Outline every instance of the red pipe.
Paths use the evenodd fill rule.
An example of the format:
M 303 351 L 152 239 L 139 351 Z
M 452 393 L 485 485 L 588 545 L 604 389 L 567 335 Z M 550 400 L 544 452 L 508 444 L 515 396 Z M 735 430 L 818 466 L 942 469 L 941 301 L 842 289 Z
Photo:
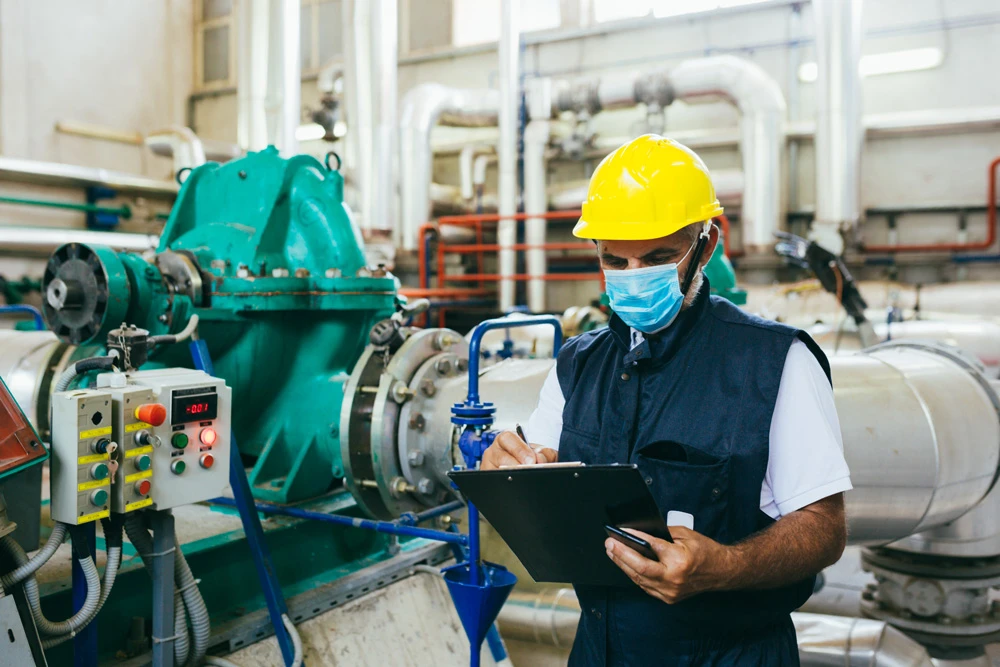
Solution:
M 525 281 L 533 279 L 538 279 L 556 281 L 591 280 L 598 280 L 603 278 L 603 272 L 591 272 L 589 273 L 542 274 L 541 276 L 531 276 L 527 274 L 517 274 L 510 276 L 506 276 L 505 279 L 511 279 L 515 281 Z M 447 276 L 447 281 L 464 282 L 482 280 L 495 281 L 499 281 L 502 277 L 498 274 L 467 274 L 463 275 Z
M 418 230 L 418 252 L 419 274 L 419 287 L 425 290 L 428 286 L 428 279 L 426 261 L 426 234 L 436 228 L 433 224 L 429 223 L 420 226 Z
M 439 224 L 464 225 L 473 225 L 476 221 L 483 222 L 497 222 L 503 220 L 522 220 L 539 218 L 550 219 L 554 219 L 579 217 L 583 213 L 579 210 L 574 210 L 570 211 L 553 211 L 542 214 L 533 214 L 519 213 L 512 215 L 502 216 L 498 214 L 475 214 L 448 216 L 441 216 L 438 220 Z
M 743 256 L 746 252 L 743 250 L 731 250 L 730 237 L 730 223 L 726 215 L 720 215 L 715 219 L 719 222 L 721 229 L 723 238 L 725 255 L 731 259 L 734 258 Z
M 516 251 L 525 250 L 539 249 L 546 250 L 585 250 L 594 251 L 597 247 L 591 243 L 547 243 L 538 245 L 522 244 L 516 244 L 508 248 Z M 499 244 L 486 244 L 479 243 L 475 244 L 461 244 L 438 246 L 444 248 L 446 252 L 456 252 L 460 253 L 490 251 L 499 251 L 501 247 Z
M 872 253 L 921 252 L 983 250 L 992 248 L 997 238 L 997 168 L 1000 164 L 1000 156 L 991 162 L 988 169 L 987 220 L 987 238 L 980 242 L 901 245 L 879 245 L 863 246 L 864 251 Z
M 463 288 L 454 287 L 456 288 L 400 288 L 399 294 L 405 296 L 414 298 L 431 297 L 465 297 L 488 296 L 493 294 L 493 291 L 487 289 Z

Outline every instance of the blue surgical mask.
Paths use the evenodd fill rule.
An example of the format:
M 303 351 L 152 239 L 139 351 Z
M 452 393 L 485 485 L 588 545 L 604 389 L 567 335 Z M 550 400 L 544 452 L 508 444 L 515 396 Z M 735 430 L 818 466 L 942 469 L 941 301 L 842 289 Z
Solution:
M 677 262 L 669 264 L 626 270 L 605 270 L 605 284 L 611 307 L 624 323 L 637 330 L 649 334 L 657 333 L 670 326 L 680 312 L 684 298 L 681 289 Z

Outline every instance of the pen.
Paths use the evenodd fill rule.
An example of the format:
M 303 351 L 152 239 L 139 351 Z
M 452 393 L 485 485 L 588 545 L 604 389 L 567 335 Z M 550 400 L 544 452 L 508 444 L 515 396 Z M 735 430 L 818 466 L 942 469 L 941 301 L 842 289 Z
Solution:
M 520 424 L 516 424 L 515 429 L 516 433 L 521 440 L 527 443 L 528 441 Z

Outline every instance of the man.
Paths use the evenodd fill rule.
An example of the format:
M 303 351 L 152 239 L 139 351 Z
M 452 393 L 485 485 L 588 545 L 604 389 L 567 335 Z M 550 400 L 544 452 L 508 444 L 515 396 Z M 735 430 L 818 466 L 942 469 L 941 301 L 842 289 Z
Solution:
M 609 155 L 594 172 L 575 236 L 596 240 L 613 314 L 608 328 L 568 340 L 542 390 L 538 407 L 526 426 L 530 446 L 513 433 L 503 432 L 484 455 L 482 467 L 578 460 L 588 464 L 637 463 L 671 531 L 673 544 L 633 530 L 653 545 L 655 561 L 610 538 L 605 544 L 607 556 L 638 585 L 632 589 L 577 586 L 582 614 L 569 665 L 775 666 L 798 665 L 796 639 L 789 615 L 811 595 L 816 572 L 838 560 L 846 544 L 843 492 L 851 489 L 825 356 L 805 333 L 748 314 L 710 293 L 702 272 L 720 237 L 710 220 L 722 212 L 705 165 L 691 150 L 669 139 L 646 134 Z

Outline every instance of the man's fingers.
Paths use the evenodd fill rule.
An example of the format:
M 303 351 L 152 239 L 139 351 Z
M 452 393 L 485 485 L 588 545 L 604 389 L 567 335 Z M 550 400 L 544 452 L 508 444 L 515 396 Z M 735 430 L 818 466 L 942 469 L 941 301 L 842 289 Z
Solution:
M 533 464 L 537 462 L 536 454 L 532 448 L 514 433 L 510 431 L 503 431 L 497 437 L 494 444 L 499 445 L 501 449 L 514 459 L 514 464 Z
M 659 564 L 658 561 L 653 561 L 640 554 L 626 545 L 620 543 L 615 540 L 608 538 L 605 545 L 609 555 L 616 563 L 620 563 L 626 565 L 633 571 L 643 576 L 651 576 Z
M 554 463 L 558 462 L 558 453 L 556 450 L 549 448 L 544 448 L 540 447 L 535 450 L 536 457 L 538 463 Z
M 630 528 L 623 528 L 623 530 L 632 534 L 648 542 L 662 562 L 662 556 L 666 555 L 673 546 L 665 540 L 656 537 L 639 530 Z M 671 529 L 671 534 L 673 537 L 673 529 Z
M 628 563 L 621 558 L 620 552 L 628 547 L 612 547 L 607 550 L 608 557 L 634 582 L 641 587 L 646 588 L 650 583 Z

